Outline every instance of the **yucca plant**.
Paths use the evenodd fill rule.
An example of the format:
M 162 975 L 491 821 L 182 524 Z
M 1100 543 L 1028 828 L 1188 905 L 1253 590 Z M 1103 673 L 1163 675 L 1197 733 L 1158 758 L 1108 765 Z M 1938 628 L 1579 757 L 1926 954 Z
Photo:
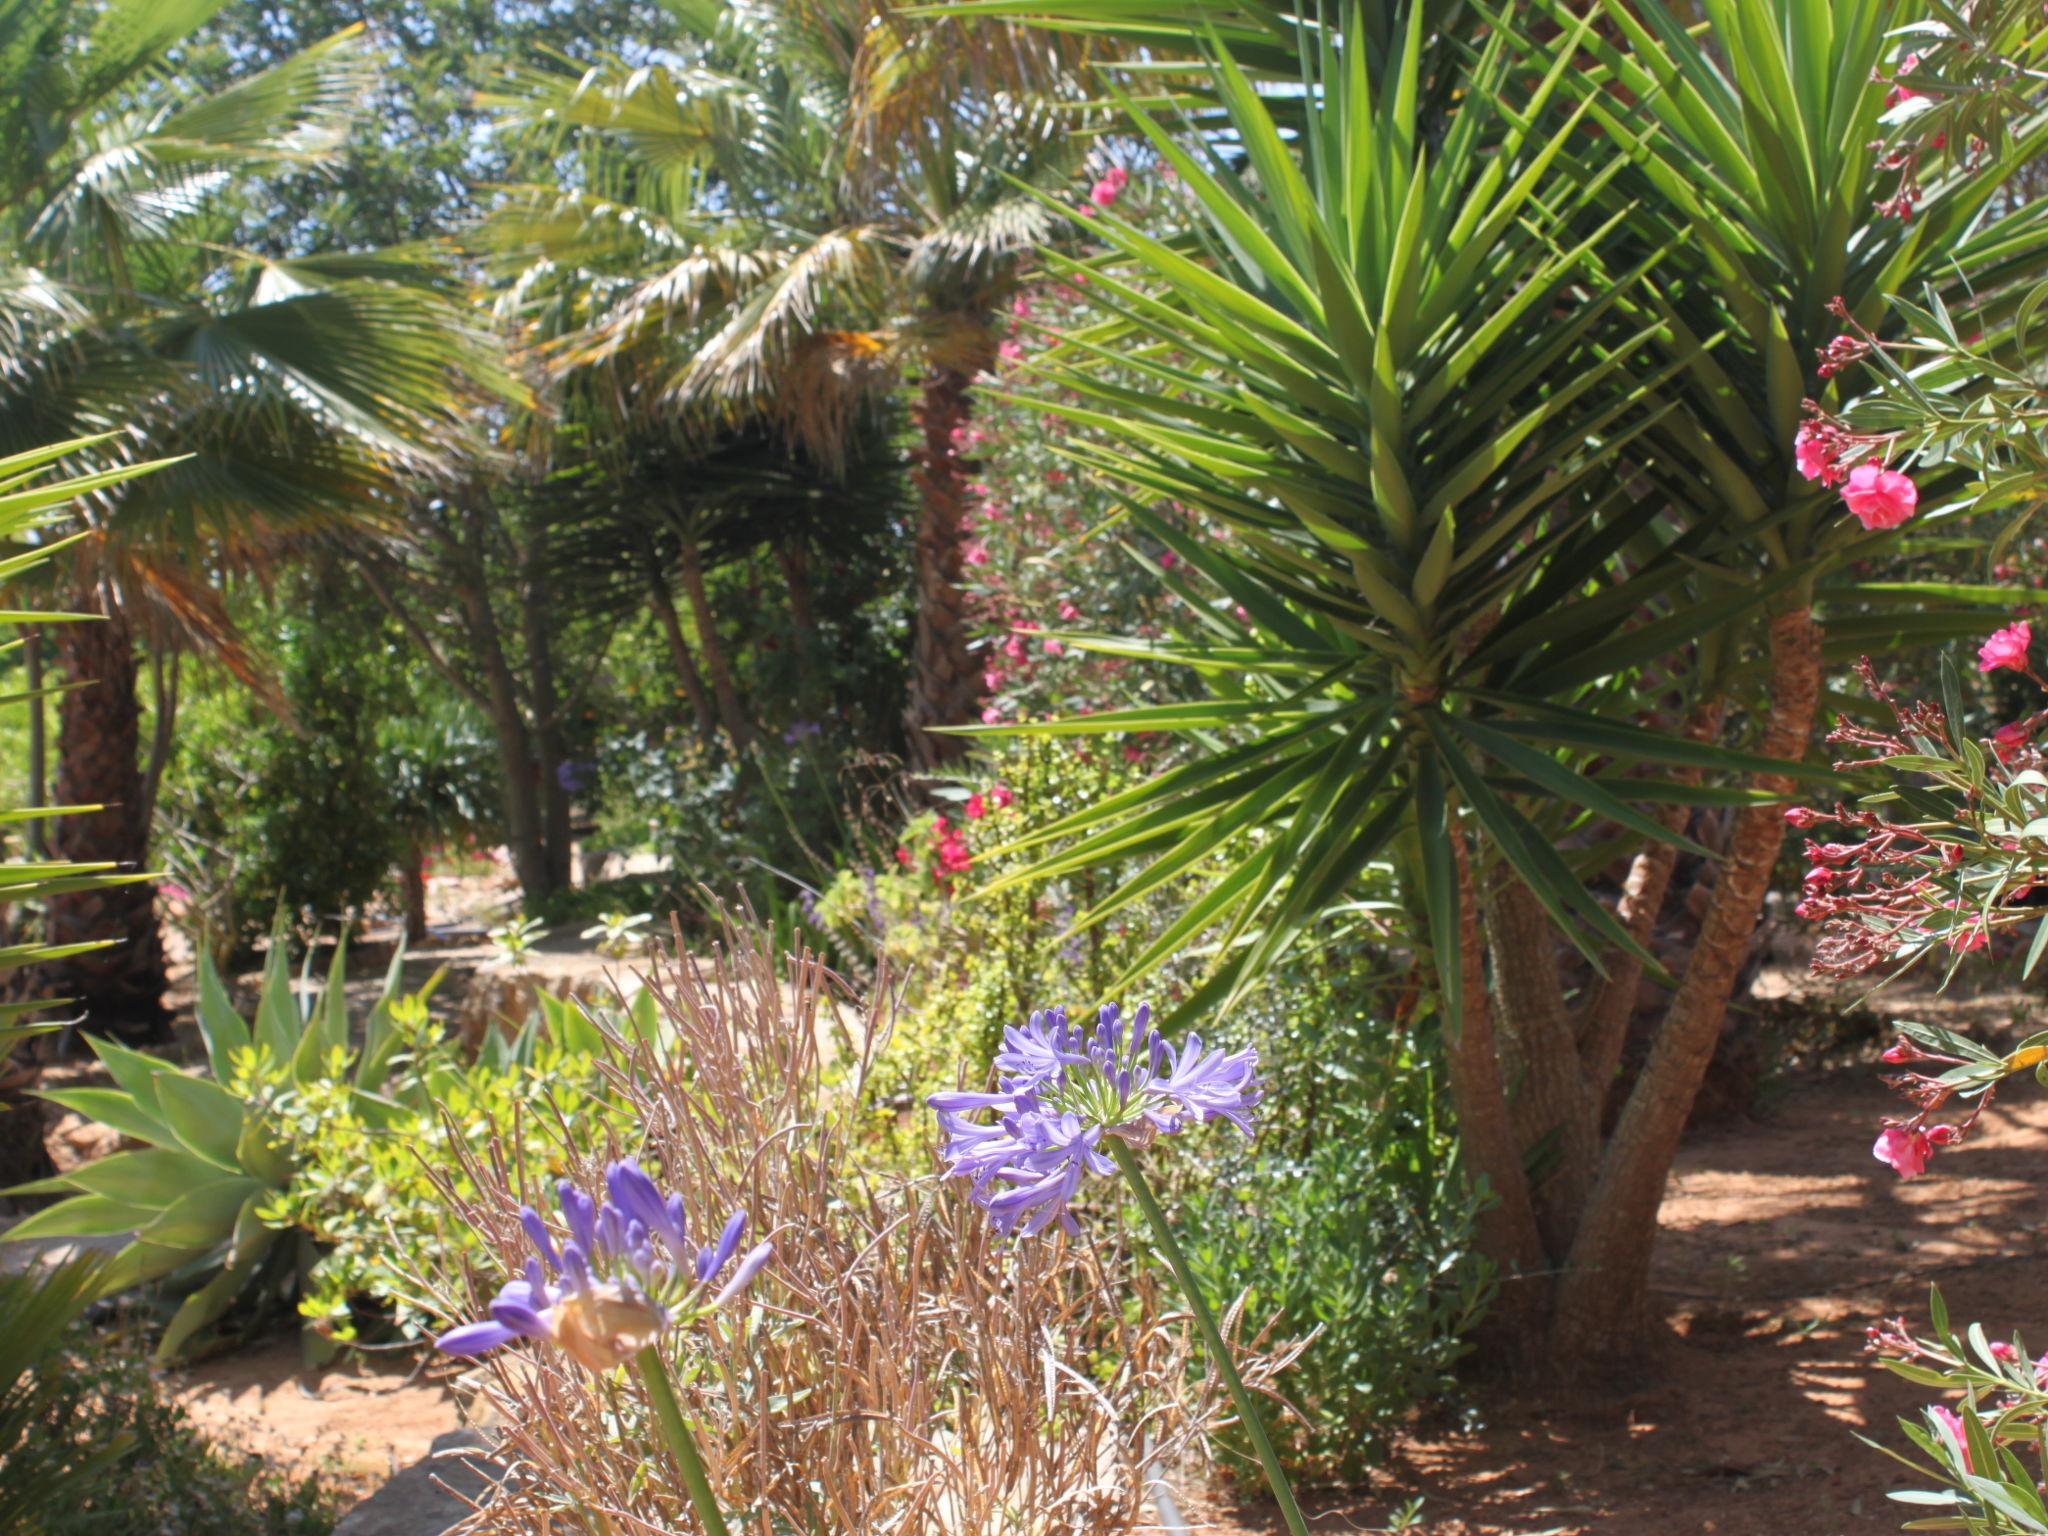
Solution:
M 1080 917 L 1089 927 L 1230 838 L 1242 856 L 1121 981 L 1198 940 L 1213 945 L 1213 977 L 1185 1006 L 1222 1004 L 1337 906 L 1367 863 L 1395 866 L 1431 953 L 1468 1166 L 1494 1193 L 1481 1236 L 1503 1275 L 1503 1334 L 1570 1367 L 1639 1348 L 1647 1318 L 1647 1264 L 1664 1177 L 1752 932 L 1780 839 L 1779 804 L 1806 754 L 1824 653 L 1813 603 L 1852 611 L 1840 638 L 1861 647 L 1953 634 L 1976 619 L 1926 609 L 1910 583 L 1871 592 L 1836 574 L 1898 538 L 1866 534 L 1793 470 L 1792 441 L 1838 292 L 1860 310 L 1951 256 L 1993 292 L 2039 250 L 2037 214 L 1975 230 L 1996 175 L 1931 184 L 1910 227 L 1877 214 L 1886 176 L 1875 155 L 1888 27 L 1913 13 L 1885 2 L 1709 4 L 1705 34 L 1619 1 L 1582 18 L 1558 3 L 1468 11 L 1429 5 L 1377 8 L 1230 14 L 1291 46 L 1292 76 L 1255 82 L 1215 32 L 1181 33 L 1206 73 L 1181 94 L 1206 115 L 1195 137 L 1133 100 L 1127 115 L 1187 191 L 1188 230 L 1162 238 L 1105 215 L 1092 226 L 1115 254 L 1084 274 L 1108 320 L 1063 342 L 1047 373 L 1081 403 L 1051 405 L 1097 434 L 1073 455 L 1129 492 L 1131 523 L 1172 551 L 1190 632 L 1168 645 L 1069 635 L 1067 643 L 1182 663 L 1209 683 L 1210 698 L 1031 726 L 1044 734 L 1178 731 L 1189 743 L 1180 766 L 1034 835 L 1069 844 L 1016 879 L 1149 855 L 1149 866 Z M 1706 851 L 1687 834 L 1693 807 L 1729 807 L 1735 828 L 1702 939 L 1683 977 L 1665 978 L 1645 948 L 1678 850 Z M 1600 1127 L 1644 971 L 1676 984 L 1656 1045 L 1611 1141 Z M 971 9 L 1101 26 L 1100 8 L 995 0 Z M 1131 0 L 1115 16 L 1170 36 L 1187 7 Z M 1148 393 L 1113 387 L 1091 364 L 1109 356 L 1156 381 Z M 1571 996 L 1561 938 L 1593 962 L 1596 982 Z M 1588 888 L 1595 873 L 1634 856 L 1618 902 Z
M 67 1196 L 8 1231 L 9 1239 L 133 1235 L 103 1273 L 103 1294 L 167 1277 L 191 1287 L 159 1341 L 157 1358 L 172 1359 L 243 1296 L 275 1277 L 288 1286 L 313 1259 L 301 1235 L 263 1222 L 258 1208 L 291 1180 L 296 1160 L 286 1118 L 293 1093 L 321 1080 L 345 1074 L 366 1120 L 381 1123 L 397 1116 L 399 1105 L 379 1095 L 408 1036 L 395 1023 L 404 954 L 401 944 L 367 1018 L 362 1049 L 352 1052 L 345 991 L 346 944 L 338 945 L 325 988 L 316 994 L 307 975 L 296 997 L 282 935 L 273 938 L 254 1017 L 245 1021 L 236 1011 L 209 956 L 199 956 L 196 1012 L 213 1076 L 202 1076 L 99 1037 L 86 1037 L 114 1086 L 49 1090 L 41 1097 L 148 1144 L 6 1192 Z

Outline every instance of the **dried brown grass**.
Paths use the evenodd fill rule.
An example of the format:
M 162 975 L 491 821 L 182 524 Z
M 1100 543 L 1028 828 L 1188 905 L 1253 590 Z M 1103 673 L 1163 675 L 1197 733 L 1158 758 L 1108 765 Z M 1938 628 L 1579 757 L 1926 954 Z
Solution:
M 778 1252 L 748 1311 L 671 1347 L 686 1402 L 734 1533 L 1114 1533 L 1148 1526 L 1150 1469 L 1198 1451 L 1219 1407 L 1212 1381 L 1190 1380 L 1190 1329 L 1115 1238 L 1002 1242 L 954 1183 L 870 1178 L 859 1169 L 851 1127 L 863 1112 L 865 1069 L 887 1032 L 886 988 L 864 1006 L 812 955 L 776 958 L 758 926 L 730 922 L 706 959 L 664 958 L 645 975 L 669 1026 L 660 1049 L 610 1028 L 604 1073 L 644 1127 L 639 1145 L 578 1147 L 577 1182 L 600 1192 L 605 1161 L 632 1152 L 663 1184 L 683 1190 L 699 1229 L 741 1206 Z M 513 1474 L 466 1530 L 627 1536 L 697 1530 L 679 1477 L 658 1445 L 631 1380 L 592 1378 L 549 1350 L 503 1349 L 476 1377 Z M 517 1206 L 552 1202 L 494 1156 L 475 1171 L 483 1197 L 460 1208 L 514 1271 L 524 1260 Z M 499 1274 L 466 1278 L 472 1307 L 493 1293 Z M 820 1018 L 834 1034 L 838 1059 L 828 1087 Z M 1278 1362 L 1247 1358 L 1246 1373 L 1264 1386 Z

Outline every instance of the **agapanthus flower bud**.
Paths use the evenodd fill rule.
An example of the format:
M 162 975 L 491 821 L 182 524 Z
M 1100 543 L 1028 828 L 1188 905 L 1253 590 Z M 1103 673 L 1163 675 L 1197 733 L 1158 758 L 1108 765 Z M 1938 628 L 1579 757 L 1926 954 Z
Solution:
M 534 1250 L 520 1278 L 506 1282 L 488 1307 L 488 1318 L 449 1330 L 435 1341 L 441 1352 L 475 1356 L 522 1337 L 552 1343 L 584 1369 L 603 1373 L 627 1362 L 671 1327 L 691 1322 L 742 1295 L 774 1254 L 767 1241 L 753 1248 L 718 1292 L 706 1300 L 707 1290 L 732 1257 L 745 1224 L 744 1212 L 733 1213 L 716 1248 L 693 1251 L 687 1247 L 684 1206 L 680 1195 L 666 1194 L 631 1158 L 606 1168 L 607 1199 L 601 1204 L 564 1179 L 557 1190 L 567 1237 L 559 1242 L 537 1211 L 522 1206 L 519 1221 Z
M 1077 1229 L 1067 1209 L 1086 1174 L 1112 1172 L 1115 1165 L 1100 1146 L 1106 1136 L 1139 1146 L 1206 1121 L 1224 1118 L 1249 1135 L 1251 1112 L 1263 1095 L 1253 1048 L 1234 1053 L 1206 1047 L 1194 1033 L 1176 1050 L 1151 1025 L 1149 1004 L 1127 1019 L 1113 1003 L 1102 1008 L 1092 1032 L 1071 1024 L 1064 1008 L 1035 1011 L 1023 1027 L 1009 1027 L 994 1062 L 999 1092 L 953 1091 L 932 1095 L 928 1101 L 939 1117 L 950 1174 L 971 1179 L 973 1198 L 986 1207 L 999 1231 L 1033 1235 L 1057 1219 L 1069 1232 Z M 975 1118 L 981 1111 L 994 1112 L 993 1124 Z

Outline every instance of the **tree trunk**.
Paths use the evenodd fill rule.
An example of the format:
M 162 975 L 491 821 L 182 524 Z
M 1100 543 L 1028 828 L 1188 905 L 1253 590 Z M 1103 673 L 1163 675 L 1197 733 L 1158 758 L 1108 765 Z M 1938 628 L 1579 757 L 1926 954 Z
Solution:
M 810 552 L 799 539 L 786 539 L 775 544 L 775 555 L 785 582 L 791 615 L 800 693 L 807 699 L 818 697 L 820 680 L 815 611 L 810 573 Z
M 1555 1366 L 1582 1375 L 1639 1354 L 1649 1337 L 1648 1274 L 1664 1189 L 1684 1125 L 1720 1032 L 1729 997 L 1751 943 L 1785 831 L 1782 805 L 1759 805 L 1740 811 L 1697 943 L 1610 1142 L 1560 1285 L 1550 1344 Z M 1822 634 L 1805 608 L 1775 615 L 1770 626 L 1771 707 L 1759 752 L 1794 761 L 1804 755 L 1819 700 Z M 1791 798 L 1795 782 L 1786 775 L 1762 774 L 1754 785 L 1777 797 Z
M 695 538 L 685 534 L 682 545 L 680 572 L 687 600 L 690 605 L 718 710 L 727 734 L 737 753 L 743 756 L 754 741 L 754 733 L 742 708 L 705 584 L 701 547 Z
M 1485 908 L 1486 934 L 1492 958 L 1499 1042 L 1517 1146 L 1526 1149 L 1555 1137 L 1553 1167 L 1533 1190 L 1535 1214 L 1546 1253 L 1555 1256 L 1568 1252 L 1600 1159 L 1600 1130 L 1597 1099 L 1583 1069 L 1560 982 L 1557 935 L 1536 897 L 1518 877 L 1504 868 Z
M 524 899 L 531 903 L 552 892 L 543 838 L 542 814 L 529 729 L 484 582 L 483 561 L 471 549 L 471 580 L 459 584 L 458 597 L 472 647 L 485 681 L 485 700 L 498 747 L 508 848 Z
M 1602 1111 L 1610 1098 L 1642 980 L 1643 962 L 1624 951 L 1614 950 L 1605 957 L 1607 976 L 1595 984 L 1578 1029 L 1580 1056 L 1596 1098 L 1596 1115 Z M 1679 850 L 1670 842 L 1656 841 L 1646 844 L 1635 857 L 1616 908 L 1616 919 L 1638 944 L 1648 945 L 1662 909 Z M 1687 739 L 1703 743 L 1712 742 L 1721 730 L 1725 703 L 1717 696 L 1698 703 L 1682 728 Z M 1684 831 L 1691 819 L 1691 807 L 1672 804 L 1657 813 L 1661 824 L 1674 834 Z M 1675 783 L 1697 784 L 1702 776 L 1698 769 L 1681 767 L 1670 772 Z
M 961 527 L 968 500 L 966 471 L 955 444 L 971 417 L 971 374 L 937 366 L 925 375 L 915 413 L 920 436 L 912 475 L 921 493 L 914 562 L 917 604 L 913 640 L 911 695 L 905 717 L 911 757 L 921 767 L 935 767 L 958 760 L 967 751 L 964 738 L 934 734 L 934 728 L 970 723 L 977 717 L 982 674 L 971 649 L 966 594 L 962 589 L 963 563 Z
M 59 671 L 66 684 L 90 684 L 65 693 L 60 700 L 59 759 L 55 788 L 57 804 L 102 806 L 93 812 L 52 818 L 50 843 L 54 857 L 67 862 L 113 862 L 125 871 L 140 870 L 147 861 L 149 827 L 145 816 L 136 658 L 127 616 L 99 590 L 78 594 L 76 611 L 105 613 L 106 619 L 53 625 Z M 165 964 L 151 882 L 142 881 L 100 890 L 59 894 L 49 902 L 47 940 L 58 945 L 114 939 L 113 947 L 47 963 L 37 969 L 36 991 L 84 1011 L 86 1027 L 131 1038 L 168 1039 Z
M 416 841 L 408 845 L 398 874 L 405 938 L 412 943 L 424 942 L 428 936 L 426 849 Z
M 48 804 L 47 762 L 46 701 L 40 696 L 44 681 L 41 626 L 28 626 L 24 632 L 24 660 L 26 689 L 31 696 L 28 707 L 27 756 L 28 801 L 31 808 L 40 808 Z M 46 847 L 45 821 L 38 819 L 26 823 L 26 845 L 30 858 L 43 858 Z
M 651 605 L 664 635 L 673 665 L 692 712 L 699 735 L 707 743 L 713 739 L 717 728 L 704 681 L 681 625 L 668 582 L 650 548 L 645 555 L 645 569 Z
M 522 621 L 529 669 L 536 771 L 541 810 L 543 853 L 549 890 L 568 889 L 572 884 L 570 791 L 563 779 L 564 753 L 560 718 L 561 704 L 554 672 L 551 630 L 552 612 L 544 575 L 545 533 L 537 529 L 527 548 L 521 585 Z
M 1467 1181 L 1484 1183 L 1492 1198 L 1477 1218 L 1479 1247 L 1497 1266 L 1499 1294 L 1480 1335 L 1481 1352 L 1517 1364 L 1539 1337 L 1549 1305 L 1549 1268 L 1519 1145 L 1512 1124 L 1488 992 L 1477 895 L 1470 867 L 1470 854 L 1462 834 L 1453 826 L 1450 833 L 1456 859 L 1460 899 L 1462 1017 L 1443 1021 L 1449 1083 L 1458 1119 Z

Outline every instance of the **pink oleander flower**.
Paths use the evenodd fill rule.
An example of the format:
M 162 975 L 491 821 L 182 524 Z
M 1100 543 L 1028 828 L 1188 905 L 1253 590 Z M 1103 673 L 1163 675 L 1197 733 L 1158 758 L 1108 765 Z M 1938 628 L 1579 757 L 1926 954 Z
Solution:
M 1889 1064 L 1904 1064 L 1924 1059 L 1925 1053 L 1910 1041 L 1902 1037 L 1881 1054 L 1881 1060 Z
M 1895 1126 L 1884 1128 L 1873 1145 L 1873 1157 L 1894 1169 L 1902 1180 L 1909 1180 L 1923 1173 L 1932 1148 L 1928 1137 L 1920 1131 Z
M 979 820 L 986 814 L 986 803 L 983 796 L 979 793 L 974 793 L 968 798 L 964 806 L 964 815 L 971 820 Z
M 1162 553 L 1158 562 L 1162 569 L 1172 569 L 1179 564 L 1179 556 L 1174 552 L 1169 550 Z
M 1005 362 L 1014 362 L 1020 360 L 1024 354 L 1022 346 L 1014 340 L 1006 340 L 999 344 L 998 351 L 999 358 Z
M 996 784 L 988 792 L 988 800 L 996 809 L 1003 809 L 1008 807 L 1013 803 L 1014 797 L 1013 793 L 1006 785 Z
M 1983 642 L 1979 651 L 1980 672 L 1988 673 L 2003 668 L 2025 672 L 2029 666 L 2028 654 L 2031 643 L 2031 631 L 2029 623 L 2023 620 L 1995 631 Z
M 1867 461 L 1850 470 L 1841 494 L 1850 511 L 1866 530 L 1884 530 L 1897 527 L 1912 517 L 1917 504 L 1917 488 L 1907 475 Z
M 1808 480 L 1827 485 L 1838 483 L 1843 477 L 1836 445 L 1828 438 L 1803 425 L 1794 439 L 1795 463 L 1799 473 Z
M 1081 617 L 1081 611 L 1072 601 L 1063 601 L 1059 604 L 1058 611 L 1059 617 L 1064 621 L 1070 622 Z
M 2030 739 L 2033 730 L 2028 722 L 2020 721 L 2001 726 L 1993 735 L 1992 741 L 1995 753 L 2001 762 L 2011 762 Z
M 1932 1405 L 1927 1411 L 1945 1431 L 1956 1448 L 1961 1465 L 1965 1472 L 1975 1472 L 1970 1458 L 1966 1431 L 1960 1416 L 1953 1410 L 1944 1405 Z
M 1128 173 L 1121 167 L 1112 166 L 1091 188 L 1090 199 L 1097 208 L 1106 208 L 1114 204 L 1128 182 Z
M 986 546 L 979 543 L 970 543 L 964 549 L 962 555 L 963 561 L 968 565 L 979 566 L 988 564 L 991 558 L 990 553 Z
M 1065 648 L 1062 642 L 1057 639 L 1047 639 L 1043 645 L 1044 654 L 1050 657 L 1061 656 L 1065 654 Z
M 997 704 L 990 704 L 981 711 L 981 722 L 986 725 L 992 725 L 1000 723 L 1004 718 L 1005 711 Z

